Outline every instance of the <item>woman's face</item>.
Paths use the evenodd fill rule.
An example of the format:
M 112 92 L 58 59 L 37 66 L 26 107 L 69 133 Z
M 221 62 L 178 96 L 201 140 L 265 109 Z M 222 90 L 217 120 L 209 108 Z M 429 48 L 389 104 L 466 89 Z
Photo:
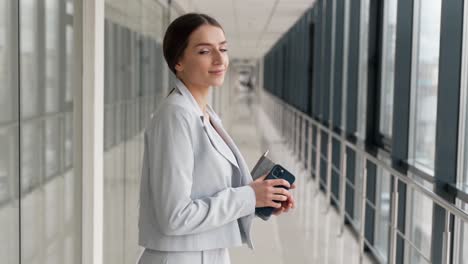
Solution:
M 218 27 L 210 25 L 202 25 L 191 33 L 188 44 L 181 58 L 175 67 L 179 78 L 193 86 L 202 88 L 212 86 L 221 86 L 224 81 L 225 74 L 229 64 L 229 60 L 227 52 L 227 45 L 223 30 Z

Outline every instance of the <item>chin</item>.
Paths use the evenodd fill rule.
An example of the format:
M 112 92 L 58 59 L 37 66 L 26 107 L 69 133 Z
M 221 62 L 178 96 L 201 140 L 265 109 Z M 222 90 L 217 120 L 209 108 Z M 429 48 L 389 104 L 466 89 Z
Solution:
M 220 78 L 219 78 L 211 81 L 210 84 L 212 86 L 222 86 L 224 82 L 224 77 Z

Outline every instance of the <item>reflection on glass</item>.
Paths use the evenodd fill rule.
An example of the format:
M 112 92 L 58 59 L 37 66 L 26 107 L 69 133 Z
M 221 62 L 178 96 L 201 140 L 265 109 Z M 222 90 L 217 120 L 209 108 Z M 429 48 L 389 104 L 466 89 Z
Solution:
M 18 251 L 19 235 L 19 224 L 18 195 L 18 173 L 17 169 L 19 165 L 18 161 L 18 142 L 17 138 L 18 130 L 18 126 L 14 126 L 9 128 L 0 128 L 0 212 L 0 259 L 6 263 L 18 263 L 19 249 Z
M 356 162 L 355 179 L 354 184 L 355 188 L 354 197 L 354 220 L 357 226 L 360 230 L 361 213 L 362 201 L 363 184 L 362 180 L 363 170 L 364 172 L 363 165 L 363 159 L 361 155 L 356 154 Z
M 13 130 L 5 129 L 0 129 L 0 149 L 3 151 L 0 151 L 0 205 L 6 202 L 10 199 L 13 198 L 11 192 L 12 190 L 10 185 L 13 184 L 13 172 L 12 163 L 14 159 L 15 155 L 15 149 L 14 149 L 16 141 L 12 140 L 13 139 L 12 134 Z
M 397 0 L 392 0 L 388 1 L 384 1 L 384 12 L 382 50 L 382 72 L 380 102 L 380 122 L 379 126 L 381 134 L 388 138 L 391 138 L 392 134 L 393 104 L 394 78 L 395 62 L 396 29 L 397 17 Z
M 17 111 L 16 107 L 16 92 L 17 90 L 15 86 L 16 83 L 13 79 L 13 70 L 17 67 L 12 54 L 12 48 L 11 43 L 14 37 L 12 23 L 13 17 L 10 15 L 13 1 L 7 0 L 2 0 L 0 3 L 0 110 L 0 123 L 10 121 L 16 119 L 16 115 Z
M 44 249 L 44 247 L 47 243 L 44 237 L 44 203 L 43 190 L 36 187 L 35 191 L 22 195 L 21 200 L 21 258 L 23 263 L 44 263 L 40 257 Z
M 435 146 L 435 141 L 437 98 L 439 51 L 441 11 L 441 0 L 418 0 L 419 9 L 415 9 L 415 13 L 419 15 L 414 34 L 416 34 L 414 50 L 416 53 L 414 75 L 414 80 L 412 90 L 412 121 L 411 119 L 412 143 L 410 153 L 410 157 L 415 166 L 432 174 L 434 168 Z
M 366 132 L 366 120 L 367 102 L 366 104 L 367 96 L 367 75 L 369 64 L 369 56 L 368 52 L 359 52 L 359 69 L 358 73 L 359 77 L 358 95 L 357 116 L 357 130 L 356 135 L 359 139 L 364 140 Z M 359 49 L 364 51 L 368 50 L 369 33 L 370 17 L 370 0 L 361 0 L 360 22 Z
M 74 39 L 73 19 L 70 12 L 75 1 L 69 0 L 20 0 L 19 5 L 21 18 L 19 19 L 21 78 L 20 86 L 22 119 L 20 129 L 21 140 L 20 145 L 21 189 L 21 259 L 22 263 L 58 263 L 81 263 L 81 178 L 74 174 L 73 162 L 74 140 L 73 102 L 74 98 L 73 70 L 79 68 L 80 60 L 73 57 Z
M 60 136 L 59 131 L 60 133 L 60 120 L 56 117 L 52 118 L 45 119 L 45 177 L 49 178 L 56 175 L 60 169 L 59 166 L 60 148 L 59 144 Z
M 65 116 L 65 131 L 64 152 L 65 156 L 64 161 L 64 168 L 67 169 L 73 165 L 73 114 L 68 112 Z
M 57 241 L 56 237 L 59 233 L 61 231 L 64 219 L 62 215 L 63 210 L 64 206 L 64 200 L 62 196 L 63 192 L 63 179 L 59 178 L 55 178 L 44 186 L 44 218 L 45 222 L 44 224 L 45 228 L 44 232 L 46 241 Z
M 387 259 L 388 255 L 389 227 L 390 227 L 391 189 L 390 191 L 391 183 L 391 177 L 389 173 L 379 168 L 377 176 L 376 193 L 376 204 L 375 239 L 375 246 L 378 251 L 381 255 L 383 259 Z
M 28 192 L 40 184 L 43 173 L 43 162 L 44 158 L 43 151 L 43 121 L 39 120 L 39 121 L 24 123 L 21 129 L 21 188 L 23 192 Z
M 45 59 L 45 112 L 57 112 L 59 109 L 59 102 L 60 98 L 59 89 L 59 76 L 60 78 L 59 69 L 59 51 L 58 47 L 59 43 L 59 21 L 59 2 L 57 2 L 62 0 L 45 0 L 45 11 L 47 15 L 45 18 L 45 51 L 46 49 Z
M 407 227 L 409 239 L 416 248 L 416 249 L 408 244 L 406 251 L 408 263 L 412 263 L 416 264 L 423 263 L 427 263 L 427 259 L 430 259 L 431 251 L 430 253 L 431 245 L 432 224 L 433 206 L 433 201 L 421 193 L 413 189 L 409 189 L 407 201 Z M 416 178 L 417 181 L 429 188 L 430 184 L 420 179 Z
M 17 4 L 16 0 L 0 0 L 0 262 L 14 264 L 19 263 L 19 215 L 18 190 L 19 184 L 18 170 L 19 166 L 18 155 L 18 136 L 19 128 L 17 122 L 18 109 L 17 100 L 17 81 L 13 69 L 18 69 L 17 56 L 12 45 L 17 37 L 15 26 L 12 22 L 18 20 L 13 7 Z
M 41 105 L 43 94 L 39 80 L 39 61 L 38 57 L 39 53 L 38 44 L 39 33 L 37 13 L 38 13 L 38 1 L 34 0 L 21 0 L 20 3 L 20 40 L 20 65 L 21 101 L 21 115 L 24 117 L 38 116 L 41 110 Z
M 137 235 L 138 217 L 137 209 L 142 152 L 142 132 L 161 94 L 165 79 L 162 67 L 164 60 L 161 50 L 162 26 L 165 22 L 164 15 L 164 8 L 158 4 L 151 5 L 143 5 L 138 1 L 130 1 L 118 4 L 112 0 L 106 0 L 105 42 L 104 59 L 105 63 L 104 90 L 104 235 L 104 262 L 117 264 L 132 263 L 137 259 L 140 252 Z M 138 22 L 152 21 L 150 26 L 137 27 Z M 138 16 L 128 10 L 141 11 Z
M 72 105 L 73 103 L 73 89 L 72 84 L 73 78 L 72 73 L 73 75 L 73 62 L 74 64 L 73 55 L 73 50 L 74 46 L 73 43 L 74 39 L 73 34 L 74 34 L 72 25 L 67 25 L 66 28 L 66 71 L 65 94 L 65 104 L 68 108 L 68 105 Z
M 459 242 L 459 246 L 458 251 L 459 252 L 458 257 L 458 263 L 461 264 L 468 263 L 468 223 L 466 223 L 460 222 Z M 464 207 L 465 211 L 468 211 L 468 204 L 464 204 Z
M 465 112 L 465 118 L 464 139 L 464 156 L 463 167 L 464 169 L 462 179 L 457 181 L 457 182 L 461 182 L 461 184 L 458 184 L 460 189 L 464 190 L 467 194 L 468 192 L 468 107 L 466 107 Z M 468 87 L 463 87 L 465 88 L 461 88 L 466 90 L 466 94 L 465 99 L 467 103 L 468 101 Z M 465 75 L 466 73 L 468 77 L 468 75 L 466 72 Z

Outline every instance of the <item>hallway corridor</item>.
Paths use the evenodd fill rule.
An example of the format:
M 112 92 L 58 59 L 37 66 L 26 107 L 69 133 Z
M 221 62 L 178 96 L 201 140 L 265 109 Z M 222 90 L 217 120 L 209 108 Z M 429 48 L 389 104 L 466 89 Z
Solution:
M 330 264 L 349 263 L 359 263 L 359 245 L 357 240 L 346 227 L 343 235 L 339 236 L 340 226 L 339 215 L 333 207 L 327 208 L 324 194 L 321 192 L 316 194 L 315 182 L 310 180 L 305 171 L 297 165 L 292 153 L 282 142 L 280 136 L 270 122 L 269 118 L 260 107 L 256 98 L 251 108 L 247 107 L 247 94 L 239 94 L 234 101 L 230 112 L 233 116 L 230 123 L 225 126 L 243 154 L 251 170 L 260 156 L 269 147 L 269 157 L 276 162 L 280 163 L 297 176 L 296 181 L 297 189 L 293 191 L 297 202 L 297 207 L 289 212 L 278 217 L 273 216 L 270 220 L 265 222 L 259 218 L 255 218 L 252 230 L 255 252 L 246 247 L 236 248 L 230 250 L 232 264 L 252 264 L 256 263 L 287 264 L 324 263 Z M 365 258 L 365 263 L 373 263 L 369 259 Z

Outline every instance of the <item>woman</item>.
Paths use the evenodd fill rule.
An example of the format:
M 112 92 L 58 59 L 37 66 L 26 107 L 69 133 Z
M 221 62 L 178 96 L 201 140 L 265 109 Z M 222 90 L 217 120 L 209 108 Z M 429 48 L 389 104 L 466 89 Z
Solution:
M 219 264 L 230 263 L 227 248 L 246 244 L 253 249 L 250 233 L 250 228 L 256 207 L 273 206 L 277 215 L 294 206 L 294 198 L 285 188 L 275 187 L 281 185 L 293 188 L 287 181 L 281 179 L 264 181 L 265 175 L 253 182 L 248 168 L 241 154 L 233 141 L 224 129 L 218 116 L 207 103 L 207 97 L 211 86 L 220 87 L 223 83 L 225 73 L 228 67 L 227 45 L 223 30 L 217 21 L 207 15 L 191 13 L 179 17 L 170 24 L 164 36 L 163 49 L 165 59 L 169 67 L 176 77 L 175 86 L 155 112 L 144 134 L 144 153 L 140 195 L 139 244 L 145 248 L 139 260 L 140 264 L 158 263 L 197 264 L 206 263 Z M 272 200 L 283 201 L 278 204 Z

